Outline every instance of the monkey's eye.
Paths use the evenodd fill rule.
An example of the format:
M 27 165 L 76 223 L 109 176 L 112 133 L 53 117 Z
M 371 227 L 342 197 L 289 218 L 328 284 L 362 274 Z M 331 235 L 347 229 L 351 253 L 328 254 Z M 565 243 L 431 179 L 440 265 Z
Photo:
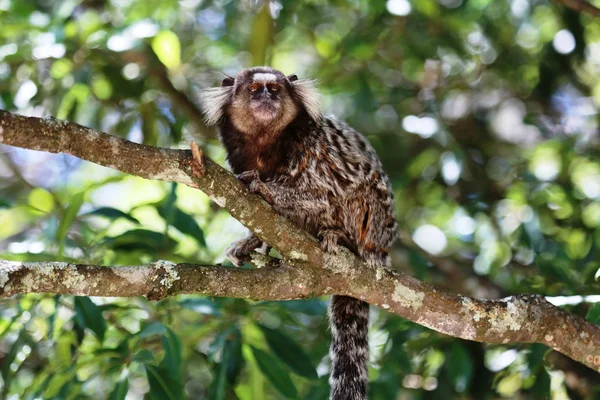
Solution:
M 270 93 L 276 93 L 280 91 L 280 86 L 277 84 L 269 84 L 268 83 L 267 88 Z
M 258 91 L 261 87 L 262 85 L 258 83 L 253 83 L 248 86 L 248 90 L 252 93 L 254 93 Z

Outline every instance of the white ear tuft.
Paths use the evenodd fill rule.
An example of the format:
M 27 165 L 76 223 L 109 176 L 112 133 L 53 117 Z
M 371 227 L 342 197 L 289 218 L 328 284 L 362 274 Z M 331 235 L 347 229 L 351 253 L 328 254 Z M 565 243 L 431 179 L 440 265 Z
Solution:
M 291 82 L 293 89 L 311 118 L 317 121 L 321 116 L 321 97 L 315 86 L 316 81 L 314 80 L 302 79 L 304 80 L 298 80 Z
M 208 126 L 215 125 L 220 120 L 224 113 L 224 109 L 231 100 L 233 92 L 233 86 L 226 86 L 222 87 L 216 87 L 204 89 L 200 93 L 200 99 L 202 107 L 205 113 L 205 120 Z

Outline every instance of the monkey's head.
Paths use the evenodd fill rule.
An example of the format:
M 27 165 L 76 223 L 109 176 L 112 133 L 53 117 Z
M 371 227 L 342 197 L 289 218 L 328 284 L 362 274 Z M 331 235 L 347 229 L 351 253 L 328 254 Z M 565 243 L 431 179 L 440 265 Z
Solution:
M 299 80 L 296 75 L 285 76 L 282 72 L 269 67 L 256 67 L 243 70 L 234 78 L 229 76 L 223 79 L 221 87 L 204 90 L 202 94 L 202 101 L 208 124 L 216 124 L 224 118 L 229 118 L 235 127 L 244 133 L 251 134 L 262 132 L 280 132 L 305 110 L 309 118 L 316 119 L 320 117 L 320 98 L 314 86 L 313 81 L 305 80 Z

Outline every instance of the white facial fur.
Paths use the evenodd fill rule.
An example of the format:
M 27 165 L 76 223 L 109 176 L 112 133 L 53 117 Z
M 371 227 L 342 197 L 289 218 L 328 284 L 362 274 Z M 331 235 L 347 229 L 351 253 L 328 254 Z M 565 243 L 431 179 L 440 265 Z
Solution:
M 269 73 L 255 73 L 253 76 L 253 81 L 258 82 L 276 82 L 277 78 L 275 74 Z
M 226 112 L 227 108 L 235 103 L 234 92 L 234 86 L 223 86 L 219 87 L 208 88 L 202 91 L 200 96 L 203 109 L 204 109 L 206 121 L 208 125 L 216 125 Z M 314 84 L 315 80 L 297 80 L 290 83 L 294 92 L 311 118 L 318 120 L 321 115 L 321 98 Z M 259 72 L 252 75 L 252 80 L 266 83 L 270 82 L 277 81 L 277 76 L 272 73 Z M 245 118 L 234 118 L 235 122 L 245 125 L 243 130 L 251 129 L 251 121 L 247 120 L 247 114 Z M 277 126 L 284 126 L 290 122 L 289 117 L 294 118 L 295 112 L 278 121 Z M 243 115 L 245 109 L 241 104 L 239 110 L 239 115 Z M 265 119 L 272 119 L 272 116 L 264 114 Z M 293 104 L 289 103 L 285 106 L 294 108 Z M 258 114 L 264 113 L 256 113 L 255 116 L 262 119 Z M 248 123 L 248 125 L 244 124 L 242 120 Z M 290 100 L 286 95 L 285 100 Z
M 303 105 L 310 117 L 317 121 L 321 114 L 321 97 L 315 86 L 315 80 L 304 79 L 292 82 L 292 86 L 296 94 L 300 99 Z

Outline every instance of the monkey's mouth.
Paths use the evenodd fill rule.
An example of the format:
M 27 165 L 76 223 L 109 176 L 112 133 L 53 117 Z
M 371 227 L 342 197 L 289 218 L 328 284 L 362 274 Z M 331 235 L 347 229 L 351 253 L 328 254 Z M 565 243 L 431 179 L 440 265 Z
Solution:
M 279 104 L 269 99 L 261 99 L 252 102 L 250 107 L 254 115 L 257 119 L 265 121 L 273 119 L 277 117 L 279 109 Z

